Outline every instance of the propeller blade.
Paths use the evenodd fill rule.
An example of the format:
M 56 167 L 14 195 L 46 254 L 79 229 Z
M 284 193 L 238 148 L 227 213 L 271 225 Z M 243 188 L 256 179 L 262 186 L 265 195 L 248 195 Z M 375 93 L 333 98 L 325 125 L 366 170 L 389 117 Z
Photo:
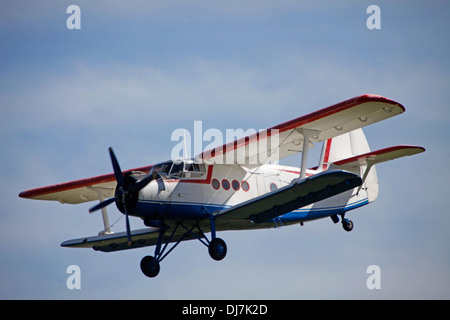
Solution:
M 107 199 L 101 202 L 95 206 L 89 209 L 89 213 L 93 213 L 93 212 L 103 208 L 115 201 L 117 199 L 114 197 Z
M 115 155 L 113 151 L 112 147 L 110 147 L 109 150 L 110 155 L 112 164 L 113 165 L 114 173 L 118 186 L 122 186 L 124 185 L 123 174 L 120 168 L 119 164 Z
M 153 176 L 154 175 L 150 174 L 149 175 L 145 177 L 145 178 L 138 182 L 134 184 L 133 184 L 131 192 L 137 192 L 144 188 L 147 184 L 153 180 Z
M 105 207 L 113 202 L 118 201 L 122 203 L 126 220 L 126 229 L 128 244 L 128 246 L 132 246 L 130 227 L 128 212 L 127 207 L 127 196 L 129 191 L 125 190 L 124 177 L 117 159 L 113 151 L 112 147 L 110 147 L 109 150 L 111 160 L 117 185 L 116 190 L 115 197 L 110 198 L 103 201 L 88 210 L 91 213 Z M 135 190 L 139 191 L 140 190 L 151 181 L 151 177 L 146 177 L 130 189 Z

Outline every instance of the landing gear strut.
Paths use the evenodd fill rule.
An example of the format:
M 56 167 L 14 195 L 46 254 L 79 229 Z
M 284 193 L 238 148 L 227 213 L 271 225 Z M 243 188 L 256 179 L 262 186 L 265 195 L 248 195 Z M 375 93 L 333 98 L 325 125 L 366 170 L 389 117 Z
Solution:
M 211 218 L 211 241 L 209 241 L 205 234 L 197 223 L 190 228 L 188 228 L 181 222 L 174 227 L 170 236 L 164 241 L 164 234 L 168 227 L 166 226 L 161 226 L 155 250 L 155 256 L 147 256 L 142 259 L 140 265 L 141 271 L 148 277 L 152 278 L 158 276 L 160 269 L 160 262 L 180 243 L 187 237 L 190 238 L 196 238 L 203 244 L 208 247 L 208 251 L 211 258 L 217 261 L 224 259 L 227 253 L 227 247 L 225 241 L 219 238 L 216 238 L 215 225 L 214 218 Z M 174 243 L 170 249 L 165 253 L 166 249 L 171 242 Z M 185 232 L 177 232 L 180 226 L 185 229 Z M 173 240 L 174 235 L 177 235 L 178 240 Z
M 342 225 L 344 230 L 348 232 L 352 231 L 354 226 L 353 222 L 350 220 L 345 218 L 345 213 L 343 214 L 341 214 L 341 219 Z M 332 215 L 331 218 L 334 223 L 338 223 L 339 222 L 339 218 L 338 215 Z
M 219 261 L 225 258 L 227 251 L 227 247 L 225 242 L 221 239 L 216 237 L 215 217 L 214 215 L 210 215 L 211 236 L 211 240 L 208 245 L 208 251 L 212 259 Z M 205 238 L 208 242 L 208 240 L 205 235 Z

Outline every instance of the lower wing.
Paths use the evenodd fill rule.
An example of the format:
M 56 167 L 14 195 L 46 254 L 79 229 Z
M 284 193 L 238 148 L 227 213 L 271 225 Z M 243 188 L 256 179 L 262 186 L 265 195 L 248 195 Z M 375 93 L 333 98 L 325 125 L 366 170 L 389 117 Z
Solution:
M 277 217 L 297 209 L 325 199 L 360 186 L 363 182 L 358 175 L 340 170 L 338 171 L 326 171 L 305 179 L 299 181 L 295 181 L 289 185 L 274 191 L 234 206 L 223 210 L 217 213 L 217 219 L 224 220 L 248 220 L 256 223 L 260 223 Z

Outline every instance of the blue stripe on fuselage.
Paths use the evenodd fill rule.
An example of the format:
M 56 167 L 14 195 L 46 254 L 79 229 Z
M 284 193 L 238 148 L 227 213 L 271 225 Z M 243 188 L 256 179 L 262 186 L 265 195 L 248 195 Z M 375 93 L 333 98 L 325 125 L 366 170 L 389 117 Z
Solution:
M 283 215 L 277 218 L 280 222 L 286 223 L 288 222 L 305 221 L 318 219 L 334 215 L 339 214 L 358 208 L 365 205 L 369 203 L 367 198 L 348 204 L 345 206 L 328 207 L 314 208 L 314 207 L 306 209 L 298 209 Z
M 180 219 L 195 220 L 208 218 L 211 213 L 224 209 L 231 206 L 226 205 L 212 204 L 196 202 L 186 202 L 164 201 L 156 201 L 147 200 L 139 202 L 134 211 L 136 216 L 145 217 L 150 217 L 156 219 Z

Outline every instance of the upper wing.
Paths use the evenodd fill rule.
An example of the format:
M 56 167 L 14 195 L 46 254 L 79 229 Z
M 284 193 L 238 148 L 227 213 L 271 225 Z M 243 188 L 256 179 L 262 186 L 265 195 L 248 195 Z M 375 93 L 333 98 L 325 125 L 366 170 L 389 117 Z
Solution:
M 389 118 L 404 112 L 405 108 L 399 103 L 377 95 L 362 95 L 278 125 L 263 131 L 256 133 L 204 152 L 196 157 L 209 163 L 244 164 L 261 164 L 280 159 L 301 151 L 304 139 L 304 129 L 312 130 L 311 142 L 316 143 Z
M 106 198 L 114 196 L 116 181 L 113 173 L 104 175 L 49 186 L 24 191 L 19 194 L 19 197 L 40 200 L 54 200 L 63 203 L 77 204 L 79 203 L 91 201 L 99 199 L 99 194 Z M 124 171 L 124 173 L 135 171 L 149 172 L 152 166 L 147 166 Z
M 217 217 L 220 221 L 227 220 L 250 220 L 257 223 L 263 222 L 316 202 L 320 201 L 338 194 L 352 189 L 361 185 L 362 181 L 358 175 L 344 171 L 326 171 L 293 183 L 277 190 L 223 210 L 218 213 Z

